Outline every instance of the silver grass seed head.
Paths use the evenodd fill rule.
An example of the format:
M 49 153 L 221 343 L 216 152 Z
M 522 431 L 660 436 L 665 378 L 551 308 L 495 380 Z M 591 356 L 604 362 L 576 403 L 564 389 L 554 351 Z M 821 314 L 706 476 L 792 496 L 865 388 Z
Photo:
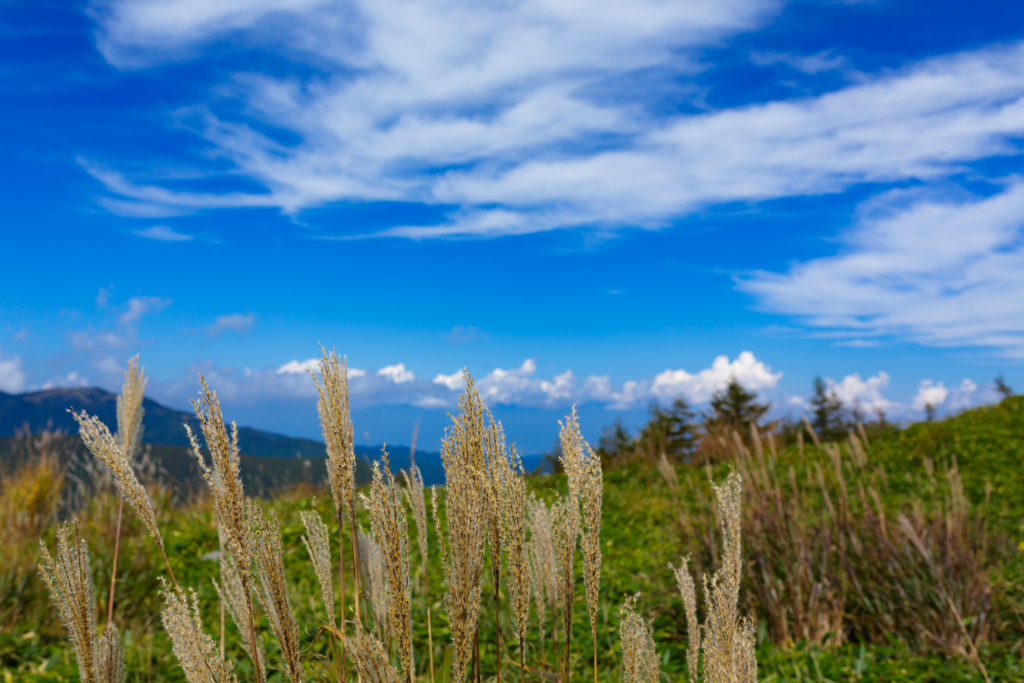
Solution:
M 369 605 L 374 618 L 375 627 L 379 633 L 383 633 L 388 627 L 389 614 L 385 574 L 385 563 L 382 549 L 372 531 L 368 532 L 360 528 L 357 532 L 360 568 L 362 579 L 362 591 Z
M 73 526 L 66 522 L 57 528 L 56 559 L 51 555 L 44 541 L 40 540 L 42 561 L 38 566 L 43 579 L 60 614 L 75 652 L 81 683 L 95 683 L 97 673 L 97 641 L 94 637 L 97 625 L 94 589 L 88 546 L 79 533 L 79 525 L 77 519 Z
M 84 410 L 79 413 L 71 412 L 79 427 L 79 432 L 83 442 L 94 457 L 102 462 L 111 472 L 120 492 L 140 517 L 150 534 L 162 549 L 163 543 L 153 508 L 145 489 L 139 481 L 134 469 L 124 453 L 118 440 L 98 417 L 88 415 Z
M 488 507 L 486 490 L 483 417 L 484 407 L 469 373 L 465 371 L 466 389 L 459 402 L 460 411 L 446 430 L 442 445 L 442 459 L 446 474 L 445 529 L 438 514 L 436 490 L 433 499 L 440 552 L 447 585 L 445 603 L 450 625 L 453 648 L 451 683 L 462 683 L 468 667 L 479 616 L 483 560 L 488 528 Z
M 552 519 L 551 511 L 545 503 L 531 494 L 527 504 L 531 538 L 531 549 L 536 559 L 536 568 L 533 583 L 536 592 L 542 592 L 548 605 L 554 608 L 559 604 L 559 582 L 556 557 L 554 546 Z
M 428 532 L 425 497 L 425 487 L 421 470 L 413 463 L 408 471 L 402 469 L 402 474 L 405 481 L 404 494 L 413 513 L 413 517 L 417 528 L 417 544 L 424 567 L 428 565 Z
M 335 622 L 335 608 L 333 594 L 333 575 L 331 563 L 329 530 L 318 513 L 312 510 L 300 512 L 300 516 L 307 533 L 301 538 L 309 554 L 318 582 L 328 621 L 332 626 Z
M 700 650 L 700 626 L 697 620 L 695 583 L 689 571 L 690 556 L 682 558 L 679 567 L 668 564 L 675 577 L 684 605 L 688 639 L 688 651 L 687 658 L 689 679 L 692 683 L 696 681 L 699 654 Z
M 199 399 L 192 401 L 213 465 L 207 466 L 195 434 L 186 423 L 185 428 L 203 477 L 213 494 L 215 508 L 229 548 L 236 560 L 238 570 L 244 583 L 248 584 L 251 528 L 248 518 L 248 506 L 241 479 L 237 426 L 232 422 L 230 437 L 227 429 L 216 392 L 209 389 L 204 377 L 200 375 L 201 390 Z
M 584 456 L 581 466 L 581 495 L 583 527 L 581 538 L 581 547 L 584 564 L 584 585 L 592 629 L 596 628 L 602 557 L 600 537 L 602 519 L 603 475 L 600 458 L 584 440 L 582 444 Z
M 408 538 L 408 523 L 404 506 L 401 501 L 386 451 L 382 449 L 382 460 L 373 463 L 373 475 L 368 494 L 362 498 L 369 511 L 374 532 L 380 543 L 384 564 L 389 616 L 392 632 L 396 640 L 399 657 L 407 681 L 411 683 L 415 678 L 411 629 L 411 583 L 409 577 Z
M 262 676 L 262 680 L 266 680 L 266 664 L 262 644 L 253 642 L 253 633 L 248 624 L 249 606 L 253 600 L 252 593 L 244 587 L 233 557 L 229 555 L 222 555 L 220 563 L 220 583 L 213 582 L 216 590 L 239 634 L 243 649 L 252 661 L 257 662 Z
M 333 631 L 339 637 L 345 651 L 352 659 L 358 675 L 366 683 L 402 683 L 397 671 L 392 665 L 384 646 L 378 638 L 368 633 L 358 633 L 353 638 L 340 631 Z
M 142 423 L 144 412 L 143 404 L 145 387 L 148 381 L 146 377 L 144 368 L 139 368 L 139 356 L 137 355 L 128 360 L 128 368 L 124 374 L 124 382 L 121 395 L 117 399 L 117 408 L 118 442 L 124 457 L 129 463 L 133 461 L 136 452 L 141 442 L 144 430 Z
M 198 598 L 194 590 L 190 588 L 186 591 L 169 587 L 161 576 L 162 585 L 161 594 L 166 602 L 161 614 L 163 625 L 172 643 L 172 649 L 189 683 L 235 683 L 236 679 L 232 672 L 233 663 L 225 660 L 212 639 L 203 631 Z
M 283 546 L 278 522 L 275 514 L 266 515 L 260 506 L 250 501 L 248 514 L 252 524 L 252 555 L 258 596 L 279 644 L 286 674 L 293 683 L 303 683 L 305 677 L 301 659 L 301 641 L 298 626 L 291 607 L 283 559 Z
M 126 674 L 125 669 L 124 649 L 120 639 L 116 624 L 110 622 L 101 634 L 97 636 L 95 648 L 96 652 L 96 680 L 100 683 L 123 683 Z
M 636 611 L 637 595 L 627 597 L 620 611 L 620 641 L 623 653 L 623 683 L 657 683 L 659 676 L 659 663 L 652 635 L 651 626 Z
M 707 608 L 707 616 L 701 639 L 705 680 L 709 683 L 756 683 L 756 660 L 753 656 L 755 627 L 748 619 L 740 619 L 738 615 L 739 588 L 742 571 L 741 538 L 741 514 L 742 480 L 738 473 L 732 472 L 722 486 L 713 486 L 716 497 L 716 507 L 723 539 L 722 565 L 710 579 L 703 577 Z
M 556 499 L 551 506 L 553 548 L 555 557 L 555 567 L 557 574 L 557 592 L 566 625 L 571 623 L 575 587 L 574 562 L 576 543 L 579 533 L 579 516 L 577 503 L 570 497 Z
M 319 381 L 311 368 L 309 372 L 318 391 L 318 413 L 328 455 L 327 466 L 329 481 L 337 513 L 346 512 L 354 524 L 355 465 L 354 432 L 350 414 L 347 366 L 347 359 L 340 360 L 333 349 L 328 353 L 321 344 L 322 356 L 318 363 L 320 372 Z
M 501 501 L 503 544 L 506 550 L 509 567 L 508 589 L 520 639 L 525 639 L 528 627 L 528 619 L 531 590 L 530 558 L 526 538 L 526 517 L 527 495 L 523 466 L 514 444 L 511 448 L 510 457 L 502 459 L 501 464 L 504 470 L 501 476 Z

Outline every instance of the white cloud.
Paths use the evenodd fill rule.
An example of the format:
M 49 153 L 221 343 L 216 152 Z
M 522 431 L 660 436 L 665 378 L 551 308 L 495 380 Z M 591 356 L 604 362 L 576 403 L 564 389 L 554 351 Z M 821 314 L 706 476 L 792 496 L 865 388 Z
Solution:
M 279 375 L 283 374 L 290 375 L 308 375 L 309 370 L 316 370 L 318 367 L 318 358 L 311 358 L 301 362 L 294 359 L 278 367 L 276 371 Z
M 762 66 L 777 64 L 785 64 L 799 71 L 810 74 L 815 74 L 826 71 L 843 70 L 850 68 L 848 60 L 841 56 L 835 56 L 826 51 L 811 55 L 802 55 L 779 53 L 755 53 L 751 55 L 751 61 L 755 64 Z
M 432 381 L 436 384 L 442 385 L 453 391 L 462 391 L 465 386 L 465 382 L 462 371 L 457 371 L 449 375 L 439 374 L 438 373 Z
M 127 310 L 120 315 L 120 322 L 125 325 L 130 325 L 138 322 L 142 316 L 151 313 L 160 311 L 169 306 L 172 302 L 170 298 L 147 296 L 136 296 L 129 299 L 127 303 Z
M 392 365 L 386 366 L 377 371 L 377 375 L 388 378 L 396 384 L 401 384 L 414 381 L 415 377 L 414 373 L 406 369 L 404 363 L 400 363 Z
M 794 265 L 786 274 L 757 273 L 738 283 L 741 288 L 756 295 L 767 310 L 801 316 L 808 325 L 855 337 L 895 335 L 933 346 L 985 346 L 999 348 L 1012 355 L 1024 356 L 1024 179 L 1013 179 L 1003 190 L 986 198 L 936 199 L 927 191 L 897 191 L 868 204 L 839 254 Z
M 0 391 L 13 394 L 22 392 L 26 384 L 26 376 L 20 356 L 16 355 L 5 355 L 0 351 Z
M 951 411 L 956 411 L 968 408 L 980 402 L 985 399 L 979 396 L 978 385 L 969 378 L 964 378 L 959 386 L 950 391 L 946 404 L 947 409 Z
M 555 405 L 590 402 L 604 403 L 613 408 L 635 408 L 653 399 L 667 402 L 681 396 L 694 403 L 708 402 L 714 392 L 724 388 L 733 377 L 750 390 L 757 391 L 773 389 L 783 373 L 772 373 L 770 368 L 749 352 L 743 352 L 732 362 L 725 356 L 716 357 L 711 367 L 692 374 L 684 370 L 667 370 L 650 379 L 625 381 L 621 386 L 615 387 L 608 376 L 590 375 L 580 382 L 570 368 L 548 379 L 536 378 L 537 365 L 535 359 L 526 359 L 519 367 L 510 369 L 496 368 L 486 375 L 476 380 L 477 389 L 487 401 L 498 404 Z M 438 374 L 432 382 L 452 391 L 461 391 L 464 385 L 459 371 L 450 375 Z
M 827 384 L 841 402 L 848 408 L 858 407 L 865 410 L 882 411 L 888 411 L 895 405 L 883 395 L 889 386 L 890 376 L 883 371 L 865 380 L 857 373 L 845 376 L 841 382 L 826 380 Z
M 133 231 L 135 235 L 148 239 L 160 241 L 188 241 L 193 239 L 192 235 L 180 233 L 167 226 L 159 225 L 147 228 Z
M 270 48 L 294 60 L 313 62 L 323 77 L 314 82 L 253 73 L 237 74 L 222 97 L 238 97 L 230 115 L 218 116 L 213 106 L 193 108 L 195 128 L 242 174 L 264 185 L 265 193 L 178 192 L 139 183 L 89 161 L 82 164 L 108 187 L 118 211 L 137 201 L 143 211 L 188 211 L 206 207 L 275 206 L 289 213 L 339 200 L 392 200 L 458 205 L 447 221 L 435 226 L 399 226 L 387 234 L 425 237 L 449 234 L 508 234 L 584 225 L 657 227 L 708 204 L 835 192 L 857 183 L 947 178 L 974 160 L 1015 152 L 1013 141 L 1024 129 L 1024 49 L 1017 45 L 936 58 L 878 75 L 861 75 L 853 85 L 823 95 L 696 114 L 655 116 L 644 104 L 662 97 L 676 97 L 680 79 L 697 68 L 696 50 L 761 24 L 781 3 L 776 0 L 696 1 L 683 3 L 606 1 L 594 5 L 540 0 L 485 4 L 447 0 L 323 2 L 234 1 L 201 8 L 190 0 L 112 0 L 97 9 L 100 48 L 112 63 L 125 67 L 196 56 L 207 42 L 230 36 L 231 46 Z M 763 55 L 755 59 L 788 63 L 808 73 L 843 67 L 842 56 L 823 53 L 809 56 Z M 269 128 L 287 132 L 300 142 L 284 144 L 262 132 Z
M 95 303 L 98 309 L 104 309 L 109 304 L 111 293 L 110 289 L 101 286 L 95 299 Z
M 915 409 L 920 411 L 929 406 L 936 409 L 944 403 L 949 394 L 949 390 L 945 388 L 944 383 L 926 379 L 921 382 L 912 404 Z
M 518 368 L 508 369 L 496 368 L 476 382 L 477 389 L 485 400 L 497 404 L 557 405 L 567 405 L 578 399 L 577 381 L 571 370 L 567 370 L 548 380 L 533 378 L 537 368 L 535 359 L 525 359 Z
M 668 401 L 681 396 L 694 403 L 702 403 L 710 400 L 714 393 L 722 389 L 734 378 L 748 390 L 757 391 L 773 388 L 782 377 L 782 373 L 772 373 L 770 367 L 757 360 L 751 352 L 743 350 L 734 361 L 730 362 L 727 356 L 722 355 L 715 358 L 711 367 L 692 374 L 683 369 L 675 370 L 666 370 L 655 377 L 650 390 L 651 395 L 659 400 Z
M 242 314 L 237 313 L 218 316 L 213 324 L 207 328 L 206 332 L 208 337 L 215 337 L 226 331 L 233 331 L 240 334 L 247 332 L 252 328 L 255 322 L 255 315 L 251 313 Z

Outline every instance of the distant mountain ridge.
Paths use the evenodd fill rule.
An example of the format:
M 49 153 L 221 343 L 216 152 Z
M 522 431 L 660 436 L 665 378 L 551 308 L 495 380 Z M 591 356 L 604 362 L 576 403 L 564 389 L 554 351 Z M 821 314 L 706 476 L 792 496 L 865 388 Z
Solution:
M 46 429 L 56 429 L 73 434 L 79 429 L 67 409 L 84 410 L 98 417 L 112 429 L 116 429 L 116 405 L 117 395 L 98 388 L 60 388 L 15 395 L 0 392 L 0 437 L 10 437 L 27 426 L 33 433 Z M 239 441 L 244 452 L 261 457 L 325 457 L 324 443 L 312 439 L 286 436 L 249 427 L 239 427 Z M 188 424 L 195 432 L 199 433 L 199 423 L 195 415 L 167 407 L 147 397 L 142 404 L 145 410 L 143 441 L 153 444 L 189 447 L 189 442 L 183 425 Z
M 67 409 L 84 410 L 102 420 L 112 431 L 116 429 L 116 405 L 117 395 L 99 388 L 57 388 L 21 394 L 0 393 L 0 438 L 13 437 L 27 427 L 32 433 L 48 429 L 77 434 L 79 428 Z M 306 458 L 316 461 L 327 457 L 324 442 L 308 438 L 292 437 L 245 426 L 239 426 L 239 445 L 242 453 L 261 458 L 285 459 Z M 193 414 L 173 409 L 146 397 L 143 404 L 145 410 L 143 442 L 157 446 L 186 448 L 190 445 L 183 425 L 188 424 L 195 432 L 199 433 L 199 421 Z M 427 486 L 444 483 L 444 473 L 440 453 L 416 452 L 415 458 Z M 370 463 L 381 458 L 380 446 L 357 446 L 353 449 L 361 462 L 357 462 L 357 482 L 369 481 Z M 392 471 L 407 469 L 410 463 L 410 449 L 406 446 L 387 446 Z M 541 463 L 541 456 L 527 456 L 522 459 L 528 471 Z M 170 466 L 172 449 L 155 449 L 165 455 L 165 464 Z M 311 463 L 316 472 L 323 468 L 321 463 Z M 184 456 L 175 454 L 175 461 Z

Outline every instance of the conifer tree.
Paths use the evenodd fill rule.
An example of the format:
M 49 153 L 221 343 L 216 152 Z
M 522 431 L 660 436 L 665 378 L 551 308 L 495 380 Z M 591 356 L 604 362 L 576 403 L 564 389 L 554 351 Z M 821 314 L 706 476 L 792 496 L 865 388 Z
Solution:
M 685 399 L 679 396 L 668 409 L 663 408 L 656 402 L 652 403 L 649 409 L 650 419 L 638 436 L 639 446 L 649 453 L 656 455 L 663 451 L 668 457 L 682 458 L 693 451 L 695 444 L 695 434 L 694 413 Z
M 827 385 L 819 375 L 814 381 L 814 394 L 809 402 L 813 409 L 813 416 L 812 423 L 820 438 L 824 441 L 832 441 L 842 438 L 845 431 L 846 416 L 842 403 L 836 395 L 835 390 Z
M 718 426 L 744 434 L 749 430 L 748 425 L 752 423 L 757 424 L 768 410 L 769 404 L 760 404 L 756 402 L 757 396 L 754 392 L 747 391 L 734 376 L 725 388 L 714 393 L 710 405 L 712 411 L 707 420 L 709 425 Z

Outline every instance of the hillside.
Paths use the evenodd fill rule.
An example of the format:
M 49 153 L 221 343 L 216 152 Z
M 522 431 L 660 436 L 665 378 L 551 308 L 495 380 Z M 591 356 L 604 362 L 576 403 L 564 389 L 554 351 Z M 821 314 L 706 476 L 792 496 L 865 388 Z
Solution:
M 834 561 L 840 545 L 817 531 L 841 530 L 827 519 L 829 506 L 842 500 L 831 456 L 807 443 L 802 453 L 794 444 L 769 457 L 723 458 L 706 468 L 676 463 L 670 476 L 643 457 L 623 457 L 605 463 L 602 537 L 601 609 L 597 620 L 599 683 L 621 680 L 617 614 L 624 596 L 640 592 L 642 613 L 651 617 L 662 670 L 668 681 L 686 681 L 686 625 L 678 590 L 667 565 L 691 554 L 694 572 L 713 570 L 715 538 L 709 479 L 720 482 L 733 467 L 744 473 L 749 526 L 744 527 L 743 545 L 746 561 L 741 608 L 756 618 L 760 680 L 925 682 L 982 680 L 978 668 L 965 657 L 921 636 L 922 619 L 945 626 L 947 633 L 973 632 L 991 681 L 1023 680 L 1024 668 L 1017 644 L 1024 635 L 1015 615 L 1024 613 L 1023 495 L 1024 397 L 1016 397 L 938 422 L 867 430 L 872 440 L 862 466 L 844 445 L 842 468 L 850 488 L 849 515 L 841 522 L 866 542 L 844 548 L 849 573 Z M 133 514 L 121 548 L 132 561 L 117 592 L 123 623 L 142 635 L 128 658 L 132 676 L 155 672 L 159 680 L 183 681 L 162 630 L 144 630 L 160 605 L 154 596 L 162 559 Z M 28 583 L 16 585 L 26 623 L 0 635 L 0 663 L 31 681 L 66 681 L 75 675 L 59 623 L 46 610 L 47 600 L 34 578 L 34 565 L 25 569 Z M 217 536 L 209 504 L 201 499 L 178 509 L 162 503 L 158 511 L 174 570 L 185 584 L 196 587 L 212 633 L 217 622 L 216 563 L 204 558 L 217 549 Z M 301 599 L 294 602 L 301 624 L 314 620 L 308 597 L 316 592 L 314 576 L 300 539 L 305 532 L 297 514 L 313 505 L 308 490 L 300 489 L 264 503 L 274 509 L 283 526 L 287 573 Z M 814 596 L 824 589 L 842 613 L 844 642 L 830 647 L 827 634 L 783 640 L 774 636 L 780 614 L 796 623 L 795 604 L 829 615 Z M 83 530 L 93 550 L 101 602 L 111 548 L 113 498 L 100 498 L 83 515 Z M 428 523 L 435 662 L 443 662 L 447 633 L 439 587 L 443 586 L 435 527 Z M 591 681 L 589 653 L 591 634 L 581 594 L 574 621 L 572 683 Z M 427 682 L 421 560 L 413 551 L 415 641 L 421 683 Z M 859 505 L 861 484 L 868 490 L 877 485 L 893 543 L 887 550 L 871 534 L 874 522 L 864 517 L 876 504 Z M 480 639 L 486 675 L 494 671 L 492 587 L 484 581 Z M 963 523 L 946 516 L 947 475 L 955 457 L 967 497 Z M 922 541 L 937 552 L 948 543 L 964 544 L 950 561 L 943 550 L 924 563 L 899 529 L 913 526 L 933 532 Z M 952 597 L 968 612 L 964 628 L 948 617 L 946 603 L 933 601 L 937 576 L 946 577 Z M 567 489 L 562 475 L 542 475 L 529 479 L 529 489 L 545 500 Z M 762 493 L 770 493 L 761 511 L 797 516 L 780 534 L 760 525 L 780 521 L 757 517 Z M 839 586 L 844 576 L 866 580 L 864 596 L 881 599 L 868 613 L 859 588 Z M 822 557 L 821 564 L 792 556 L 791 539 Z M 797 595 L 804 568 L 811 570 L 820 588 Z M 316 504 L 336 537 L 330 501 L 319 494 Z M 234 630 L 228 625 L 229 652 L 243 667 L 245 663 Z M 539 659 L 535 613 L 531 607 L 530 658 Z M 988 539 L 966 538 L 962 532 L 979 528 Z M 978 586 L 983 603 L 970 602 L 972 586 Z M 268 465 L 268 459 L 248 459 L 243 467 Z M 503 612 L 503 632 L 512 632 L 511 616 Z M 310 652 L 324 652 L 324 643 L 310 641 Z M 781 482 L 784 496 L 775 496 L 774 482 Z M 909 516 L 905 523 L 896 523 L 900 511 Z M 978 625 L 979 614 L 992 626 Z M 295 458 L 281 464 L 294 468 Z

